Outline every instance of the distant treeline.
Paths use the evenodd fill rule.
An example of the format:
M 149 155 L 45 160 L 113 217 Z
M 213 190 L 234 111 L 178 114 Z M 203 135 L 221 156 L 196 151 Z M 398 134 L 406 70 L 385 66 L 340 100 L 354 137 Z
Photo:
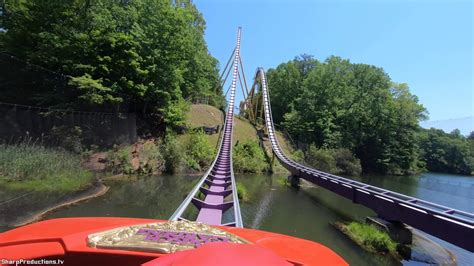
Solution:
M 426 164 L 426 169 L 430 171 L 439 172 L 444 172 L 470 175 L 474 175 L 474 132 L 471 132 L 467 137 L 462 135 L 458 129 L 454 130 L 450 133 L 446 133 L 439 129 L 430 128 L 432 129 L 423 129 L 419 134 L 419 145 L 421 149 L 421 156 Z
M 332 56 L 321 62 L 308 55 L 302 55 L 289 62 L 280 64 L 277 68 L 268 70 L 268 77 L 274 122 L 286 129 L 308 156 L 308 152 L 313 153 L 317 149 L 332 151 L 339 149 L 348 149 L 359 159 L 364 172 L 372 172 L 402 175 L 415 173 L 427 170 L 463 174 L 471 174 L 474 170 L 474 157 L 473 134 L 468 138 L 461 136 L 458 131 L 448 134 L 438 130 L 422 130 L 418 122 L 427 118 L 427 111 L 418 101 L 417 97 L 410 93 L 408 85 L 395 83 L 383 69 L 372 65 L 352 63 L 348 60 Z
M 17 1 L 4 1 L 0 5 L 0 52 L 16 60 L 0 60 L 0 101 L 20 104 L 85 111 L 92 110 L 103 110 L 104 106 L 117 107 L 120 112 L 131 112 L 139 114 L 139 118 L 144 118 L 151 131 L 162 131 L 166 128 L 175 128 L 183 126 L 187 104 L 185 100 L 194 97 L 208 97 L 212 105 L 221 106 L 225 104 L 222 89 L 218 87 L 218 61 L 209 54 L 204 38 L 205 20 L 191 0 L 141 0 L 127 1 L 105 0 L 70 0 L 64 1 L 21 0 Z

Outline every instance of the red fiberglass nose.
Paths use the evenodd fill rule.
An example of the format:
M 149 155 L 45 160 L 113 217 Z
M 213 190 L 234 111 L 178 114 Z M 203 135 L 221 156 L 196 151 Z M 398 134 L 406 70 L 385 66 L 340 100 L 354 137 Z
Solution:
M 258 265 L 287 266 L 292 264 L 281 258 L 271 251 L 255 245 L 247 244 L 239 244 L 220 242 L 210 243 L 196 249 L 178 252 L 170 255 L 158 258 L 141 265 L 144 266 L 153 266 L 184 265 L 197 265 L 218 266 L 227 265 L 225 266 Z

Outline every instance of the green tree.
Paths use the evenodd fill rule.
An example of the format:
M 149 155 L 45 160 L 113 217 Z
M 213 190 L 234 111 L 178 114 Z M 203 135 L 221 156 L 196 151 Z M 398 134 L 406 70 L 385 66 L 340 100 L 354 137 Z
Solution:
M 302 77 L 295 63 L 291 62 L 279 65 L 276 69 L 269 70 L 267 74 L 270 88 L 276 88 L 271 90 L 272 111 L 274 120 L 277 124 L 281 122 L 284 114 L 289 112 L 297 98 L 300 97 Z
M 19 58 L 54 72 L 60 73 L 67 77 L 67 84 L 57 89 L 55 93 L 48 92 L 49 88 L 36 87 L 23 99 L 24 103 L 69 108 L 101 106 L 105 104 L 119 104 L 127 100 L 129 111 L 147 114 L 146 118 L 157 128 L 164 126 L 179 127 L 184 121 L 184 113 L 176 110 L 183 107 L 183 99 L 193 96 L 204 95 L 216 100 L 211 102 L 222 104 L 222 89 L 215 89 L 218 78 L 217 60 L 209 54 L 204 38 L 205 20 L 191 1 L 143 0 L 126 1 L 106 0 L 59 0 L 43 1 L 39 0 L 21 1 L 6 0 L 4 11 L 1 15 L 1 25 L 7 32 L 0 34 L 0 42 L 5 51 Z M 20 89 L 16 94 L 22 94 Z
M 281 123 L 285 114 L 291 111 L 298 98 L 302 97 L 302 82 L 309 72 L 317 66 L 320 62 L 308 55 L 303 55 L 288 62 L 280 65 L 275 69 L 269 69 L 267 74 L 269 86 L 272 89 L 270 94 L 272 102 L 272 110 L 274 121 L 277 124 Z
M 420 133 L 419 140 L 427 170 L 438 172 L 445 172 L 459 174 L 472 174 L 474 171 L 474 158 L 472 134 L 466 138 L 460 134 L 459 130 L 456 130 L 448 134 L 439 129 L 431 128 Z
M 419 129 L 418 122 L 425 118 L 425 108 L 418 103 L 417 97 L 411 94 L 406 84 L 395 84 L 381 68 L 364 64 L 354 64 L 347 60 L 333 55 L 322 62 L 317 61 L 306 55 L 281 65 L 268 71 L 268 76 L 274 121 L 279 121 L 298 142 L 315 145 L 314 149 L 335 149 L 346 148 L 360 159 L 364 171 L 399 174 L 407 174 L 421 170 L 424 165 L 419 159 L 419 149 L 416 143 L 416 135 Z

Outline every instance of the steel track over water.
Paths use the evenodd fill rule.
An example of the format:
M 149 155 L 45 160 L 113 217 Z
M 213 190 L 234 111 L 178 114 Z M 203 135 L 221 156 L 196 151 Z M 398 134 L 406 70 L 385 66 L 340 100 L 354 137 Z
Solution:
M 306 180 L 340 195 L 351 200 L 355 203 L 363 205 L 375 211 L 378 215 L 387 220 L 392 221 L 399 221 L 463 248 L 473 252 L 474 250 L 474 214 L 451 208 L 381 188 L 345 178 L 320 171 L 300 164 L 288 158 L 283 152 L 276 137 L 271 110 L 270 100 L 265 71 L 258 67 L 255 77 L 254 87 L 261 83 L 264 104 L 265 124 L 274 154 L 283 166 L 292 173 L 292 175 Z
M 261 86 L 265 124 L 274 154 L 283 166 L 290 171 L 293 176 L 304 179 L 369 208 L 373 210 L 381 217 L 390 221 L 402 222 L 444 240 L 470 251 L 474 252 L 474 214 L 451 208 L 353 180 L 323 172 L 306 166 L 289 159 L 283 152 L 276 137 L 271 110 L 270 100 L 265 71 L 258 67 L 252 89 L 252 97 L 256 86 Z M 232 82 L 230 88 L 230 100 L 221 137 L 219 143 L 218 154 L 208 170 L 171 217 L 170 220 L 181 220 L 184 212 L 192 202 L 200 210 L 196 220 L 207 224 L 222 225 L 223 214 L 228 210 L 233 209 L 233 221 L 223 225 L 243 227 L 232 164 L 232 139 L 234 106 L 236 85 L 239 73 L 241 29 L 239 27 L 237 37 L 237 44 L 233 54 Z M 204 199 L 196 198 L 199 192 L 204 195 Z

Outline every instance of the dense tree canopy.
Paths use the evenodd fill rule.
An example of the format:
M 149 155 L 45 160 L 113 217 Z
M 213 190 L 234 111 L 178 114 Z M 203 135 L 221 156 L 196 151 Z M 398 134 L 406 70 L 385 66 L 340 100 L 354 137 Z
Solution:
M 71 90 L 72 93 L 47 92 L 44 88 L 30 88 L 29 94 L 14 93 L 14 100 L 39 105 L 69 107 L 79 104 L 92 106 L 127 101 L 130 111 L 151 114 L 156 123 L 171 126 L 179 126 L 184 122 L 185 99 L 196 96 L 209 96 L 215 105 L 222 105 L 224 100 L 220 89 L 216 90 L 218 77 L 217 60 L 209 54 L 203 37 L 205 26 L 205 20 L 190 0 L 55 0 L 48 1 L 36 0 L 12 1 L 6 0 L 2 14 L 0 28 L 4 28 L 4 32 L 0 34 L 0 50 L 12 54 L 21 59 L 67 77 L 66 86 L 58 90 Z M 20 90 L 16 87 L 1 85 L 7 90 Z
M 418 122 L 425 117 L 426 109 L 417 102 L 418 98 L 410 93 L 407 84 L 395 84 L 382 69 L 369 65 L 352 63 L 348 60 L 333 56 L 321 62 L 308 55 L 304 55 L 268 71 L 268 79 L 275 122 L 283 126 L 300 142 L 314 144 L 319 148 L 348 148 L 360 159 L 364 171 L 371 171 L 396 174 L 405 174 L 419 170 L 423 165 L 419 161 L 419 149 L 416 139 L 419 128 Z
M 474 173 L 474 131 L 467 137 L 461 135 L 459 130 L 455 130 L 450 133 L 446 133 L 441 130 L 432 128 L 428 130 L 423 130 L 420 134 L 420 146 L 422 149 L 423 157 L 426 161 L 426 168 L 431 171 L 440 172 L 446 172 L 469 175 Z
M 204 38 L 205 20 L 190 0 L 5 0 L 0 6 L 0 101 L 23 104 L 84 110 L 92 110 L 106 106 L 121 106 L 120 111 L 139 113 L 154 130 L 182 126 L 187 105 L 185 98 L 208 96 L 213 105 L 222 106 L 225 100 L 218 85 L 218 62 L 209 54 Z M 295 139 L 316 151 L 320 149 L 344 151 L 342 157 L 349 157 L 349 152 L 355 154 L 365 171 L 398 174 L 408 174 L 424 168 L 434 171 L 447 171 L 457 173 L 472 173 L 474 168 L 474 136 L 464 137 L 457 132 L 449 134 L 434 130 L 422 131 L 418 122 L 426 117 L 426 110 L 410 92 L 407 84 L 395 84 L 383 69 L 365 64 L 358 64 L 333 56 L 321 62 L 309 55 L 303 55 L 268 71 L 268 76 L 274 121 L 288 130 Z M 5 54 L 17 61 L 4 60 Z

